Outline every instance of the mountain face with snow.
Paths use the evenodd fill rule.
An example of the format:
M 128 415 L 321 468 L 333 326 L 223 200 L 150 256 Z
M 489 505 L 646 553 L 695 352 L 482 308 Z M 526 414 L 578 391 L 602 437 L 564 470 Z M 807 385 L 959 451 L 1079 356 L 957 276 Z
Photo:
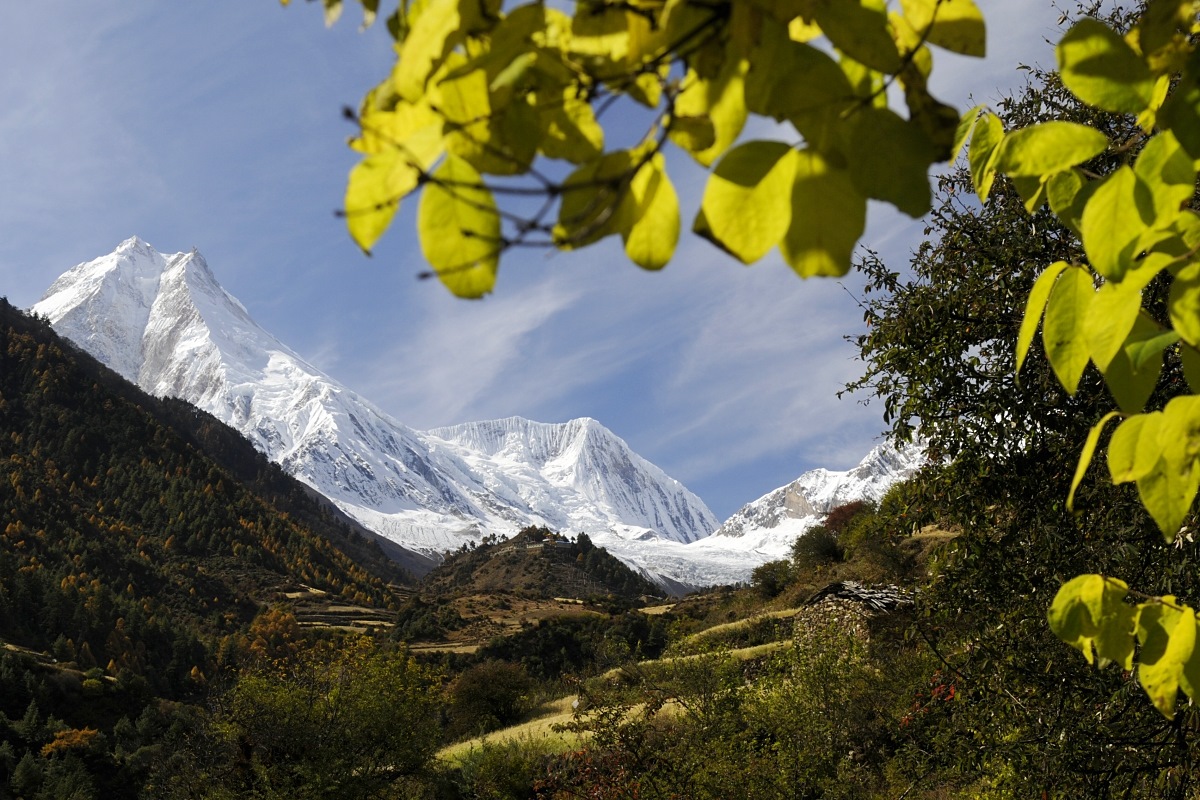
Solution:
M 532 524 L 626 543 L 660 541 L 682 546 L 708 536 L 719 524 L 702 501 L 593 419 L 548 425 L 517 418 L 467 424 L 421 432 L 401 424 L 315 368 L 254 322 L 243 305 L 222 288 L 199 252 L 164 255 L 134 237 L 111 254 L 77 266 L 60 277 L 31 311 L 48 317 L 57 331 L 151 394 L 184 398 L 235 428 L 288 471 L 321 492 L 365 526 L 405 546 L 434 555 L 491 533 L 506 536 Z
M 814 470 L 746 505 L 726 521 L 713 535 L 714 542 L 723 542 L 724 546 L 775 553 L 775 557 L 785 557 L 796 538 L 823 520 L 828 512 L 841 505 L 858 500 L 880 501 L 893 484 L 912 476 L 924 462 L 924 449 L 920 443 L 913 443 L 900 450 L 884 445 L 876 447 L 855 467 L 846 471 Z
M 844 471 L 816 469 L 744 506 L 710 536 L 688 543 L 662 539 L 639 540 L 616 536 L 597 537 L 597 542 L 627 563 L 641 568 L 652 579 L 687 587 L 748 582 L 755 567 L 770 561 L 789 557 L 793 543 L 821 521 L 833 508 L 855 500 L 880 500 L 892 485 L 911 476 L 923 464 L 923 447 L 918 444 L 899 450 L 885 446 L 876 447 L 854 468 Z

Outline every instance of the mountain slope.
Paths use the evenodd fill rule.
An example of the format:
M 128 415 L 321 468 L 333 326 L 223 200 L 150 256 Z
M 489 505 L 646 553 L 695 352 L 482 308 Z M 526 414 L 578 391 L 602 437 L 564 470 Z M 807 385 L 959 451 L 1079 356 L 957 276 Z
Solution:
M 613 531 L 627 538 L 648 537 L 689 543 L 707 535 L 719 524 L 701 500 L 634 453 L 620 439 L 592 419 L 548 425 L 515 418 L 419 432 L 401 424 L 327 377 L 256 324 L 240 303 L 221 287 L 198 252 L 164 255 L 133 237 L 111 254 L 77 266 L 57 280 L 33 310 L 48 317 L 57 330 L 152 394 L 186 399 L 240 431 L 275 462 L 334 501 L 347 514 L 389 539 L 433 555 L 494 533 L 506 536 L 531 525 L 592 534 Z
M 395 604 L 386 583 L 405 579 L 401 571 L 364 537 L 216 420 L 177 401 L 151 398 L 57 336 L 51 329 L 0 302 L 0 640 L 54 652 L 87 668 L 109 664 L 145 676 L 161 691 L 183 691 L 196 664 L 207 672 L 217 638 L 238 633 L 264 607 L 307 585 L 377 609 Z

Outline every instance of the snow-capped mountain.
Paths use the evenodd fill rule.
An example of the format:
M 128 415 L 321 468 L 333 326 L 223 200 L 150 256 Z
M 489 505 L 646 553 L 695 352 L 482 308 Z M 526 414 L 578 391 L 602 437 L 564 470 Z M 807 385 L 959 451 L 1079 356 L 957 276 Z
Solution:
M 529 524 L 621 540 L 668 540 L 682 545 L 709 535 L 719 523 L 700 499 L 630 449 L 626 443 L 592 419 L 549 425 L 517 418 L 461 425 L 421 433 L 404 425 L 316 369 L 253 321 L 244 306 L 222 288 L 198 251 L 164 256 L 136 237 L 123 242 L 112 254 L 78 265 L 59 278 L 32 310 L 49 318 L 57 331 L 145 390 L 190 401 L 242 432 L 262 451 L 369 528 L 401 544 L 428 553 L 443 552 L 490 533 L 509 535 Z
M 791 483 L 777 489 L 746 505 L 727 520 L 713 535 L 713 546 L 725 541 L 727 546 L 777 553 L 776 558 L 786 555 L 795 539 L 821 521 L 833 508 L 855 500 L 879 501 L 893 484 L 912 475 L 924 462 L 924 449 L 920 443 L 912 443 L 900 450 L 885 445 L 877 446 L 855 467 L 846 471 L 832 471 L 822 468 L 808 471 Z

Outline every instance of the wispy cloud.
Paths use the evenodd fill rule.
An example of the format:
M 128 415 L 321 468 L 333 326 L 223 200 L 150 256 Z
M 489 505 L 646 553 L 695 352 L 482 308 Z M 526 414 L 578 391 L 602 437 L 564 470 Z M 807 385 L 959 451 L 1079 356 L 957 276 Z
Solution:
M 425 301 L 417 319 L 409 327 L 411 337 L 383 350 L 368 365 L 362 386 L 364 393 L 389 408 L 402 409 L 406 423 L 421 427 L 430 427 L 468 419 L 470 410 L 495 405 L 489 396 L 502 391 L 511 395 L 523 376 L 528 380 L 534 371 L 527 358 L 530 339 L 552 318 L 570 308 L 580 298 L 579 290 L 552 280 L 519 294 L 505 295 L 476 304 L 467 304 L 430 293 L 422 295 Z M 530 395 L 545 390 L 535 381 L 524 391 Z

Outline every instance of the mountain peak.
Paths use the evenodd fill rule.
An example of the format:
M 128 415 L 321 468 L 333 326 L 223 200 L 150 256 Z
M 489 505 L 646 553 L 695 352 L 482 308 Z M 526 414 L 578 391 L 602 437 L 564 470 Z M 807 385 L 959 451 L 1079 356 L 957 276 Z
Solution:
M 147 255 L 155 254 L 158 252 L 153 247 L 138 236 L 134 235 L 123 241 L 118 245 L 115 251 L 117 253 L 137 252 Z

